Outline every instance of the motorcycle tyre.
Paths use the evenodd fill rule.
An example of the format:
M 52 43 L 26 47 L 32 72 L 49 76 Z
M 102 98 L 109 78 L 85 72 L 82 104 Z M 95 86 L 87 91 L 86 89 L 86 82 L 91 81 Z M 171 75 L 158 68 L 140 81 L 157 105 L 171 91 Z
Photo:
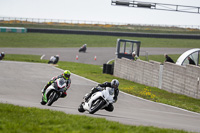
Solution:
M 94 114 L 96 112 L 100 109 L 101 109 L 102 106 L 105 105 L 105 101 L 102 99 L 100 98 L 95 101 L 99 100 L 97 104 L 98 104 L 94 109 L 89 112 L 90 114 Z M 92 107 L 95 102 L 93 103 L 92 103 L 91 107 Z
M 86 111 L 83 109 L 83 104 L 82 106 L 83 102 L 82 102 L 79 107 L 78 110 L 78 111 L 82 113 Z
M 49 96 L 49 99 L 47 103 L 48 106 L 51 106 L 53 103 L 54 102 L 56 101 L 56 97 L 58 97 L 56 92 L 54 91 L 52 92 L 51 93 Z M 52 93 L 53 93 L 54 94 L 52 94 Z

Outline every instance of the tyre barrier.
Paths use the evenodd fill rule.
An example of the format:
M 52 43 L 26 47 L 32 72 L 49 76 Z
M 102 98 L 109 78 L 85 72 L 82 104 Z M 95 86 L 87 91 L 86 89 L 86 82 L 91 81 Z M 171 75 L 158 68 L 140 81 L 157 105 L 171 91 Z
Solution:
M 115 64 L 103 64 L 103 73 L 109 74 L 113 75 L 114 65 Z
M 157 33 L 141 33 L 125 32 L 114 32 L 102 31 L 98 31 L 82 30 L 70 30 L 54 29 L 45 29 L 31 28 L 27 28 L 27 32 L 38 33 L 48 33 L 65 34 L 76 34 L 93 35 L 101 35 L 110 36 L 133 37 L 140 37 L 157 38 L 162 38 L 179 39 L 200 39 L 200 35 L 190 34 L 173 34 Z
M 21 33 L 26 33 L 27 31 L 27 29 L 23 27 L 0 27 L 0 32 L 8 32 Z

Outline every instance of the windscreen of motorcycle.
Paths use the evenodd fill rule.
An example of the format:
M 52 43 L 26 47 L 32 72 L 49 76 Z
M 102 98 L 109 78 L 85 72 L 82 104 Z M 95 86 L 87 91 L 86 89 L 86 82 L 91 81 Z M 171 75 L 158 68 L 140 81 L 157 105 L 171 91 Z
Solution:
M 64 79 L 62 78 L 60 78 L 56 80 L 58 88 L 64 88 L 66 85 L 66 83 Z
M 109 88 L 109 94 L 112 95 L 114 94 L 114 88 Z

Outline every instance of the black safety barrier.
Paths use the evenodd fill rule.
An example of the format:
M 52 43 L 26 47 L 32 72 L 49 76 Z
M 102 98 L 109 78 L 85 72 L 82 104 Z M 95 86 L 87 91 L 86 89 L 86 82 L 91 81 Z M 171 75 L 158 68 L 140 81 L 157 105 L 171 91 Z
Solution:
M 114 65 L 115 64 L 103 64 L 103 73 L 109 74 L 113 75 Z
M 171 38 L 178 39 L 200 39 L 200 35 L 190 34 L 177 34 L 155 33 L 141 33 L 125 32 L 117 32 L 101 31 L 97 31 L 81 30 L 70 30 L 54 29 L 45 29 L 31 28 L 27 28 L 27 32 L 36 33 L 49 33 L 66 34 L 76 34 L 93 35 L 97 35 L 114 36 L 118 36 L 135 37 L 140 37 L 157 38 L 168 38 L 173 39 Z

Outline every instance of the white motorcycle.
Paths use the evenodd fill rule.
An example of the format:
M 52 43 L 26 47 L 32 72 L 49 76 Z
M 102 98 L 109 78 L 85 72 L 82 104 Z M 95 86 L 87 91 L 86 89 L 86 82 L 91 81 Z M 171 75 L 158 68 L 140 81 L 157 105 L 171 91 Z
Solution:
M 91 114 L 93 114 L 98 111 L 98 110 L 103 109 L 109 105 L 111 102 L 111 104 L 114 103 L 114 88 L 108 87 L 107 87 L 101 91 L 99 91 L 95 93 L 94 93 L 86 102 L 84 98 L 84 102 L 81 103 L 78 109 L 79 112 L 83 112 L 87 111 Z
M 62 78 L 59 78 L 55 80 L 46 90 L 43 96 L 43 101 L 45 101 L 48 106 L 51 106 L 57 99 L 58 101 L 58 99 L 62 94 L 65 90 L 66 85 L 66 81 Z

